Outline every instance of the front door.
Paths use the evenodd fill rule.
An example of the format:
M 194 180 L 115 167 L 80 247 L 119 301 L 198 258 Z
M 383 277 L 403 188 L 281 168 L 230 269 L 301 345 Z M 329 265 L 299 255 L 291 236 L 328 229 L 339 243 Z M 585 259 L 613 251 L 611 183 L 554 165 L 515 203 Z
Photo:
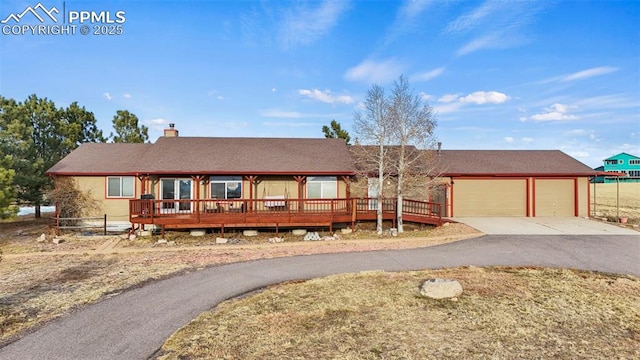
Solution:
M 161 179 L 161 199 L 163 200 L 162 207 L 163 212 L 167 213 L 182 212 L 191 212 L 191 201 L 167 201 L 170 200 L 188 200 L 192 199 L 192 190 L 191 179 Z

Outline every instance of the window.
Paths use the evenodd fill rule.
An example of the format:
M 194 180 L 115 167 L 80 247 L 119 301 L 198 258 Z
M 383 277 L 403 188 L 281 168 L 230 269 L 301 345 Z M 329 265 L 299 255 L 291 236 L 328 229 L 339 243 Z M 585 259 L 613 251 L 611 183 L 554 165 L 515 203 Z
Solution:
M 107 177 L 107 197 L 114 197 L 129 198 L 134 197 L 134 176 L 123 176 L 121 177 Z
M 242 197 L 242 176 L 210 176 L 211 199 L 237 199 Z
M 640 165 L 640 160 L 636 159 L 632 159 L 634 160 L 629 160 L 629 164 L 632 165 Z
M 326 176 L 322 177 L 308 177 L 307 182 L 307 198 L 312 199 L 333 198 L 337 198 L 337 177 Z
M 640 170 L 630 170 L 628 174 L 633 177 L 640 177 Z
M 608 165 L 616 165 L 618 162 L 617 158 L 616 160 L 605 160 L 605 163 Z

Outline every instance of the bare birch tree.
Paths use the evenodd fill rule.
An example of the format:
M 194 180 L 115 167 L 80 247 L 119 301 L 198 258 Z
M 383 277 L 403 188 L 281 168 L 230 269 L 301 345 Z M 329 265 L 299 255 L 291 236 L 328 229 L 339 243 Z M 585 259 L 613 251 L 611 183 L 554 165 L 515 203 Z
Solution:
M 435 144 L 434 131 L 436 124 L 435 115 L 431 107 L 422 101 L 421 97 L 411 89 L 407 78 L 403 74 L 394 84 L 389 102 L 388 114 L 391 130 L 391 137 L 398 148 L 398 153 L 391 164 L 397 177 L 397 187 L 396 191 L 397 203 L 397 228 L 399 233 L 403 233 L 403 204 L 405 181 L 410 174 L 422 174 L 429 163 L 429 154 L 425 149 L 433 149 Z
M 383 212 L 383 192 L 385 175 L 386 159 L 386 147 L 390 141 L 391 129 L 389 119 L 389 104 L 383 88 L 374 84 L 368 91 L 363 105 L 364 107 L 363 111 L 359 111 L 354 114 L 354 126 L 355 132 L 359 137 L 358 141 L 371 144 L 377 146 L 377 151 L 373 152 L 369 152 L 365 150 L 359 152 L 364 158 L 358 160 L 363 162 L 363 168 L 369 172 L 373 165 L 377 167 L 377 196 L 376 207 L 377 221 L 376 230 L 378 234 L 382 234 Z

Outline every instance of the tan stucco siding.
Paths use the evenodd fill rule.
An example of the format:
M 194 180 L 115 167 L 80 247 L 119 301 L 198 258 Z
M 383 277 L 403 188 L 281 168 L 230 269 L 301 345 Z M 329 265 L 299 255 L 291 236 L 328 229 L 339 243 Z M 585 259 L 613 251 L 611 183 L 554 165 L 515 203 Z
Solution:
M 584 217 L 589 217 L 590 207 L 590 195 L 589 197 L 590 185 L 589 178 L 585 177 L 581 178 L 578 178 L 578 200 L 577 198 L 578 204 L 578 212 L 577 216 Z
M 525 179 L 455 179 L 453 183 L 453 215 L 457 217 L 474 216 L 526 216 L 527 196 L 527 185 Z
M 98 214 L 85 213 L 84 216 L 98 216 L 103 214 L 107 214 L 107 221 L 129 221 L 129 198 L 107 198 L 106 193 L 107 176 L 75 176 L 73 178 L 79 190 L 88 195 L 96 201 L 96 208 L 93 212 L 98 212 Z M 139 197 L 140 193 L 140 183 L 134 176 L 135 192 L 133 199 Z
M 543 217 L 548 216 L 552 217 L 575 216 L 575 183 L 574 179 L 535 179 L 535 216 Z

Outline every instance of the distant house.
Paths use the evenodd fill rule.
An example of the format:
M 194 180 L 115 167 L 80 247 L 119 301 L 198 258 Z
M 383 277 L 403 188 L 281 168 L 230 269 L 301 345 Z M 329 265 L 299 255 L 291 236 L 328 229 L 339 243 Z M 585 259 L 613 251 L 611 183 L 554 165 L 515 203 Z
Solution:
M 371 179 L 375 174 L 365 172 L 357 154 L 340 139 L 179 137 L 176 129 L 172 125 L 155 143 L 143 144 L 90 143 L 82 145 L 46 172 L 56 180 L 73 178 L 78 189 L 92 197 L 110 223 L 136 226 L 153 225 L 166 228 L 272 227 L 331 227 L 335 224 L 353 224 L 358 221 L 375 219 L 377 189 Z M 407 221 L 439 225 L 444 217 L 481 216 L 589 216 L 590 189 L 589 178 L 595 176 L 595 171 L 560 151 L 462 150 L 439 150 L 429 152 L 430 160 L 421 170 L 426 180 L 415 183 L 404 192 L 403 219 Z M 396 202 L 392 176 L 383 189 L 385 219 L 393 221 Z M 422 152 L 412 147 L 411 152 Z
M 604 160 L 604 165 L 599 167 L 594 170 L 602 173 L 609 172 L 607 173 L 624 174 L 623 176 L 614 176 L 600 175 L 594 178 L 594 182 L 599 183 L 609 183 L 618 181 L 623 182 L 640 182 L 640 157 L 639 157 L 623 152 L 608 158 Z

